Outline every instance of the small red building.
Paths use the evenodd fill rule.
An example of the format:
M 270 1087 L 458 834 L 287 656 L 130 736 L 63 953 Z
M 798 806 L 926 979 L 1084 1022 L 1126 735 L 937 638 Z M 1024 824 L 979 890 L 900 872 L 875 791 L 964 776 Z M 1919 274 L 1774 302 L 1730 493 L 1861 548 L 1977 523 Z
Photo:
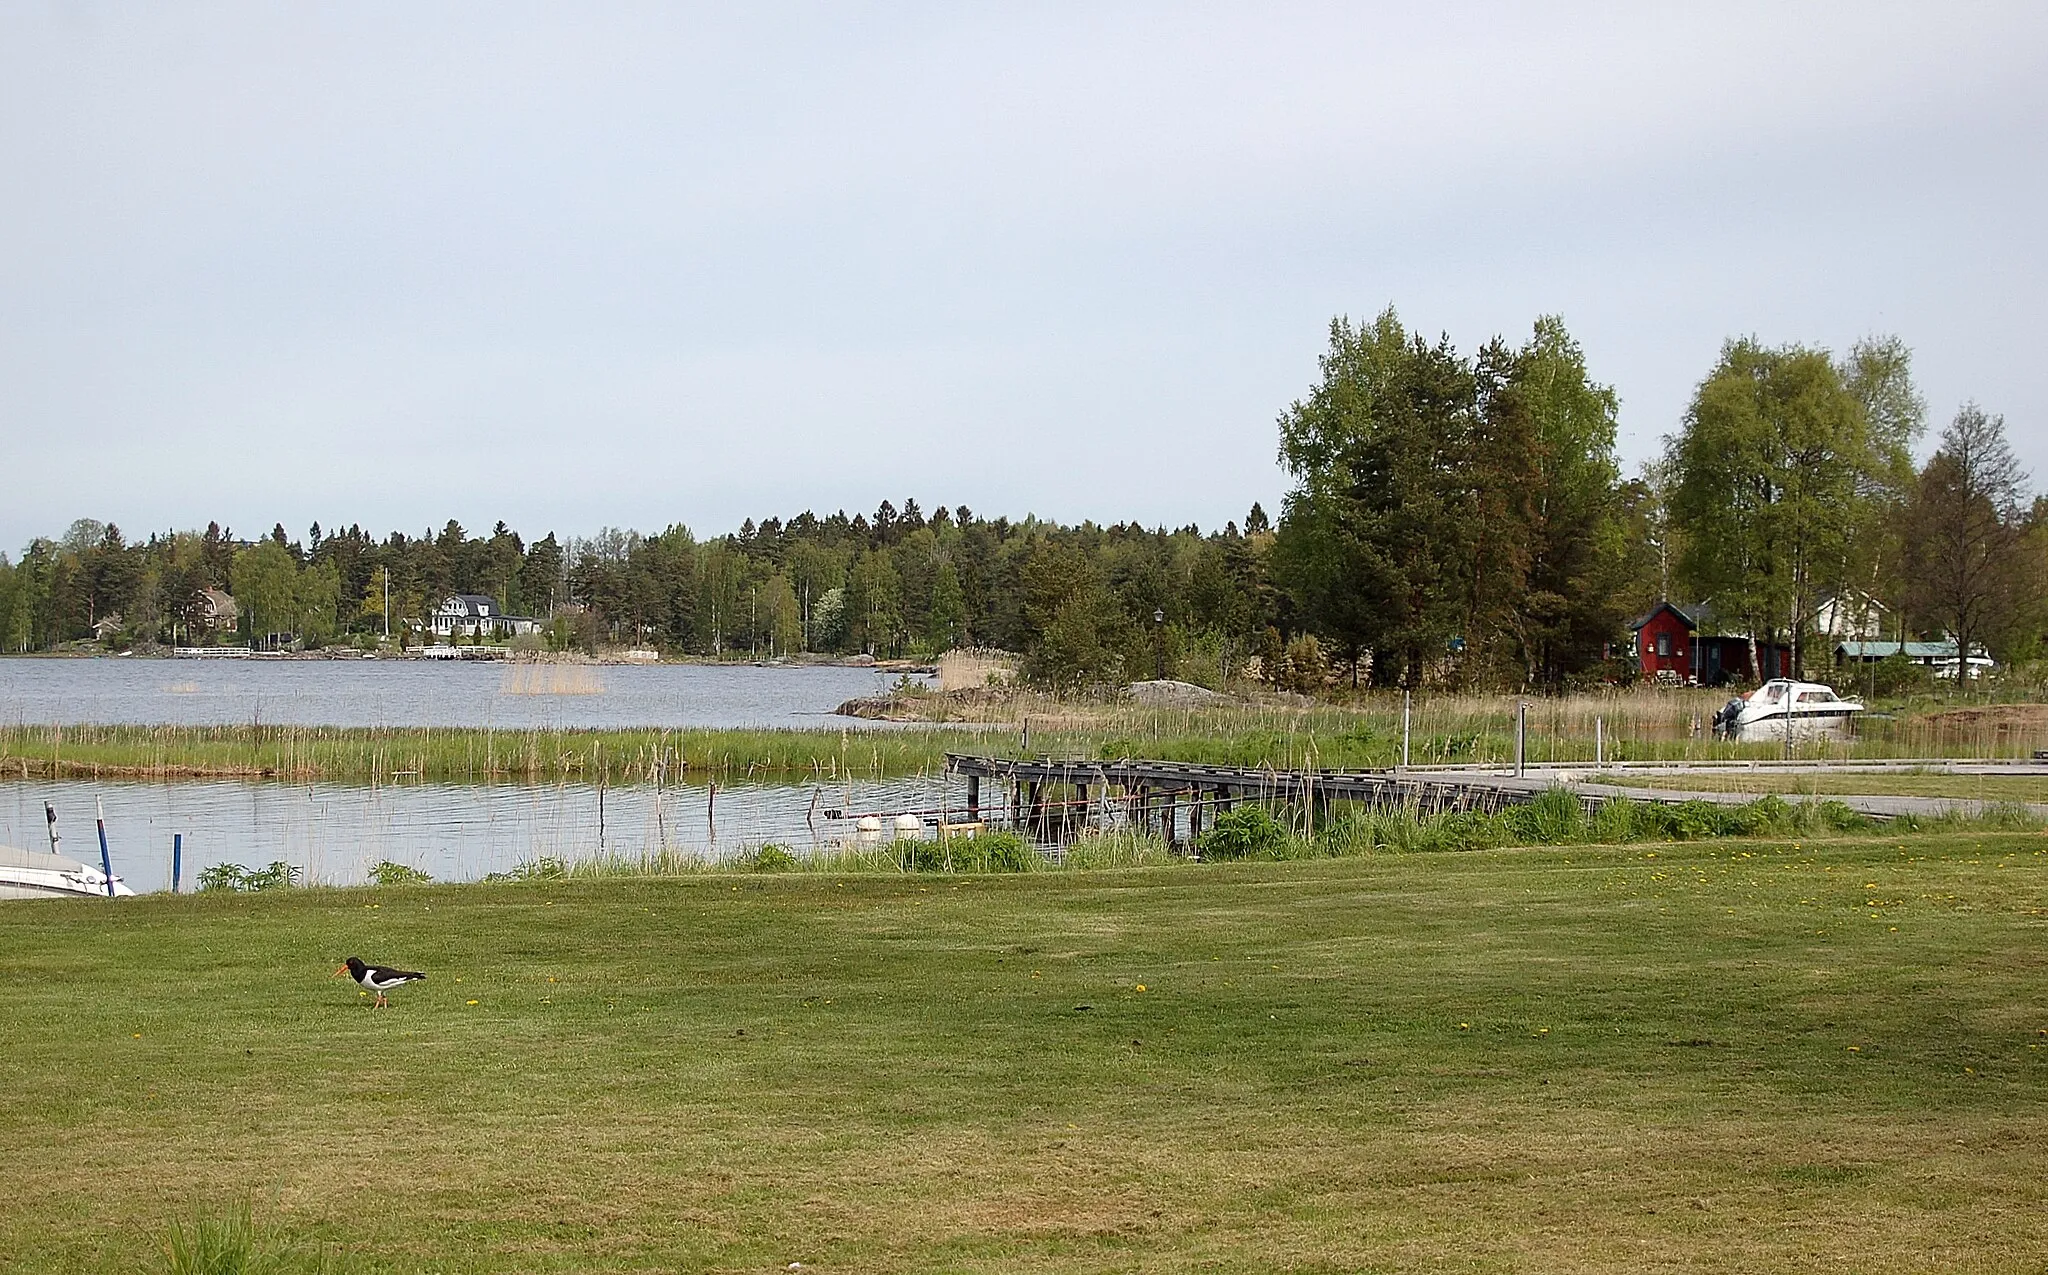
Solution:
M 1643 678 L 1648 681 L 1687 684 L 1694 680 L 1693 645 L 1697 633 L 1692 619 L 1669 602 L 1663 602 L 1634 623 L 1638 661 Z
M 1692 615 L 1665 601 L 1633 623 L 1639 667 L 1645 680 L 1677 685 L 1718 686 L 1759 681 L 1752 667 L 1750 638 L 1745 634 L 1715 634 L 1708 608 L 1699 606 Z M 1791 676 L 1791 652 L 1787 646 L 1758 641 L 1755 656 L 1772 678 Z

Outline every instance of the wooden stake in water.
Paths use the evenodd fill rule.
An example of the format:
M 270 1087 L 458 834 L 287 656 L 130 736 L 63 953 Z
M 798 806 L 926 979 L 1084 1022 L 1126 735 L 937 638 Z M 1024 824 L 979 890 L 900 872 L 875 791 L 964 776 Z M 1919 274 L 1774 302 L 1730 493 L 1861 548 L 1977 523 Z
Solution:
M 57 815 L 52 804 L 47 801 L 45 806 L 48 838 L 52 855 L 61 854 L 60 845 L 61 840 L 57 824 Z
M 99 843 L 102 854 L 103 872 L 106 885 L 106 892 L 109 897 L 114 897 L 115 889 L 104 819 L 103 802 L 96 796 L 96 819 Z
M 179 893 L 182 865 L 182 833 L 174 834 L 173 853 L 171 875 L 171 893 Z

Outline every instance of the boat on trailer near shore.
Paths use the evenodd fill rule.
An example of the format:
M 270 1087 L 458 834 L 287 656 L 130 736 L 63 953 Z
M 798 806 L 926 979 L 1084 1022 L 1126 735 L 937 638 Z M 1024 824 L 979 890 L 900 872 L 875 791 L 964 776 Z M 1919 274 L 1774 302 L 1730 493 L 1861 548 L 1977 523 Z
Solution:
M 116 874 L 110 882 L 102 870 L 57 853 L 25 850 L 0 844 L 0 899 L 39 899 L 73 897 L 129 897 L 136 893 Z
M 1745 695 L 1733 698 L 1714 715 L 1713 724 L 1716 732 L 1732 737 L 1754 728 L 1769 727 L 1775 730 L 1809 728 L 1818 729 L 1843 727 L 1866 707 L 1860 700 L 1842 698 L 1828 685 L 1782 678 L 1770 680 Z

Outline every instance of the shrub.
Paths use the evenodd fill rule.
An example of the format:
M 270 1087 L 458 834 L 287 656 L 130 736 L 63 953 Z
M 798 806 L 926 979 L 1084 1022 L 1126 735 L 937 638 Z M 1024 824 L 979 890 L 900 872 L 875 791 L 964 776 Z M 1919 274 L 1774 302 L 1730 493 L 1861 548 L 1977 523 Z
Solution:
M 1796 827 L 1798 820 L 1796 811 L 1778 795 L 1768 795 L 1727 812 L 1724 821 L 1726 832 L 1732 835 L 1752 836 L 1778 832 L 1789 832 Z
M 1529 803 L 1507 809 L 1500 817 L 1505 829 L 1515 841 L 1525 844 L 1570 844 L 1584 839 L 1586 821 L 1581 801 L 1573 791 L 1560 787 L 1554 787 L 1544 791 Z
M 369 878 L 372 884 L 383 887 L 430 884 L 433 878 L 423 870 L 385 859 L 370 869 Z
M 567 865 L 559 859 L 549 856 L 545 856 L 538 859 L 519 864 L 503 872 L 488 874 L 484 879 L 488 882 L 498 882 L 553 881 L 566 879 L 570 874 Z
M 795 870 L 799 865 L 796 857 L 787 846 L 774 843 L 765 843 L 750 853 L 738 858 L 734 864 L 743 870 L 754 872 L 783 872 Z
M 1822 800 L 1810 804 L 1811 813 L 1823 827 L 1831 831 L 1859 831 L 1869 829 L 1875 825 L 1875 820 L 1856 811 L 1840 800 Z
M 916 838 L 901 838 L 891 843 L 886 852 L 902 872 L 944 872 L 947 868 L 947 857 L 942 843 Z
M 297 886 L 303 873 L 301 868 L 282 861 L 274 861 L 263 869 L 251 869 L 239 864 L 223 863 L 204 869 L 197 875 L 196 881 L 200 891 L 252 892 Z
M 1263 805 L 1247 804 L 1218 816 L 1212 828 L 1201 837 L 1198 844 L 1200 857 L 1206 860 L 1225 861 L 1275 856 L 1289 840 L 1287 829 Z
M 956 837 L 946 842 L 955 870 L 1001 873 L 1027 872 L 1037 869 L 1043 862 L 1038 852 L 1019 833 L 998 831 L 982 833 L 972 837 Z

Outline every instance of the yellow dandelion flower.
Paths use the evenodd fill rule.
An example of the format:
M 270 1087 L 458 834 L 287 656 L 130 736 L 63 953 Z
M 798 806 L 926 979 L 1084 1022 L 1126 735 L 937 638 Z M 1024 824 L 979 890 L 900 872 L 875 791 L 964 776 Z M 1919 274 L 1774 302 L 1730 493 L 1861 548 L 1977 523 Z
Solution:
M 480 1002 L 474 998 L 466 1002 L 467 1005 L 472 1006 L 477 1006 Z
M 1146 991 L 1147 989 L 1146 985 L 1140 983 L 1135 985 L 1136 992 L 1142 993 Z

